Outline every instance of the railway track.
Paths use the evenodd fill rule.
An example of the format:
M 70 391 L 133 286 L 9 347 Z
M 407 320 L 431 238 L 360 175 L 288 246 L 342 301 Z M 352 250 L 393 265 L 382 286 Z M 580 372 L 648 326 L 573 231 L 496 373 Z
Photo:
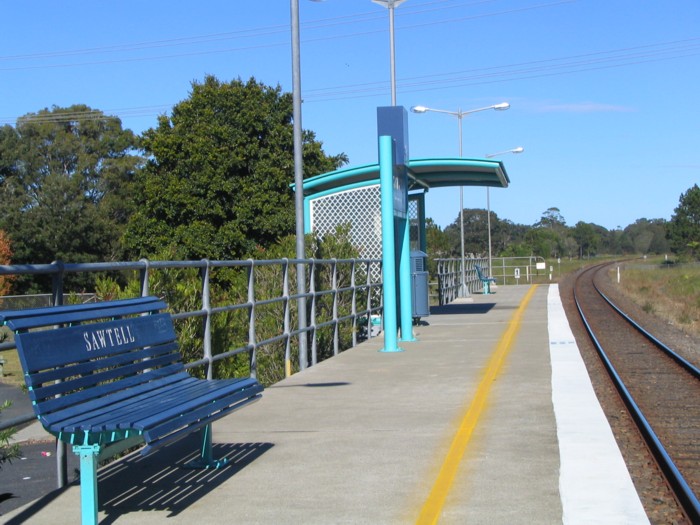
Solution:
M 596 284 L 596 279 L 610 265 L 598 265 L 585 270 L 579 274 L 573 286 L 573 294 L 577 309 L 600 358 L 626 407 L 686 516 L 691 523 L 700 523 L 700 504 L 697 497 L 700 493 L 700 370 L 638 325 L 603 293 Z

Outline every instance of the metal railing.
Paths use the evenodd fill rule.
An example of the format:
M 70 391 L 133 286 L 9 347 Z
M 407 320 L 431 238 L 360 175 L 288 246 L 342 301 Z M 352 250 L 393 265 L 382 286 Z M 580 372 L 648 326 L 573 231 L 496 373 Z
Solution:
M 68 264 L 59 261 L 51 264 L 0 266 L 0 276 L 44 275 L 50 277 L 50 298 L 47 305 L 59 305 L 77 296 L 64 293 L 66 275 L 101 273 L 138 283 L 138 295 L 162 295 L 171 309 L 175 306 L 168 301 L 169 289 L 152 290 L 155 272 L 193 271 L 198 274 L 197 299 L 194 310 L 170 311 L 174 320 L 178 320 L 201 319 L 201 324 L 195 332 L 201 337 L 199 355 L 185 364 L 188 369 L 203 368 L 206 378 L 214 378 L 216 365 L 245 352 L 249 357 L 249 374 L 255 378 L 258 374 L 258 353 L 263 347 L 284 346 L 284 376 L 292 374 L 292 357 L 294 348 L 298 352 L 298 339 L 304 337 L 311 341 L 311 356 L 298 354 L 298 368 L 302 369 L 345 349 L 343 342 L 350 341 L 350 346 L 356 346 L 361 339 L 373 337 L 372 316 L 382 313 L 381 259 L 334 259 L 328 260 L 296 259 L 228 261 L 150 261 L 146 259 L 134 262 Z M 248 326 L 242 339 L 230 338 L 233 342 L 230 348 L 214 348 L 214 324 L 218 316 L 231 316 L 242 311 Z M 221 289 L 220 281 L 229 282 L 231 275 L 214 275 L 218 272 L 237 272 L 239 281 L 245 280 L 245 287 L 224 296 L 240 298 L 235 302 L 221 303 L 221 298 L 212 293 L 213 288 Z M 297 312 L 297 299 L 307 298 L 307 327 L 295 327 L 294 318 Z M 296 289 L 296 267 L 304 264 L 307 281 L 304 294 L 290 292 Z M 35 415 L 28 413 L 0 424 L 0 430 L 16 426 L 33 420 Z M 27 308 L 26 297 L 0 297 L 0 309 L 12 309 L 15 301 L 26 300 L 19 308 Z M 281 323 L 281 333 L 271 333 L 261 325 L 273 318 Z M 0 342 L 0 351 L 16 348 L 13 341 Z M 181 286 L 181 276 L 176 276 L 170 285 Z M 65 472 L 58 472 L 60 487 L 65 481 Z M 321 338 L 327 331 L 332 335 L 323 338 L 323 343 L 331 348 L 321 347 Z
M 457 298 L 461 282 L 461 267 L 459 258 L 452 258 L 450 259 L 434 259 L 437 266 L 438 298 L 438 304 L 443 305 L 448 304 Z M 470 258 L 465 260 L 465 274 L 466 286 L 470 293 L 474 293 L 482 289 L 482 285 L 479 279 L 475 266 L 478 265 L 484 268 L 488 267 L 488 258 Z
M 551 271 L 547 266 L 544 258 L 537 256 L 528 256 L 524 257 L 492 257 L 490 270 L 488 258 L 465 258 L 465 275 L 467 288 L 470 293 L 478 293 L 482 288 L 482 284 L 478 277 L 475 266 L 479 265 L 487 276 L 496 278 L 496 283 L 501 285 L 522 284 L 530 284 L 536 281 L 550 278 Z M 436 298 L 439 305 L 445 305 L 457 299 L 461 280 L 461 268 L 459 258 L 452 258 L 448 259 L 434 259 L 437 266 L 436 284 L 437 296 L 431 294 L 431 297 Z
M 549 275 L 549 269 L 547 268 L 545 258 L 538 256 L 524 256 L 522 257 L 504 257 L 492 258 L 491 276 L 497 279 L 497 283 L 502 285 L 515 284 L 530 284 L 537 280 Z

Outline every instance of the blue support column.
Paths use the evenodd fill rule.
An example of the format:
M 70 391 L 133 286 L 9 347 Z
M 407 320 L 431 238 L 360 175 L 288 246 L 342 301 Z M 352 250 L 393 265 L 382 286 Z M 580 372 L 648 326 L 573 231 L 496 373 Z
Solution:
M 399 224 L 398 233 L 401 239 L 400 247 L 399 274 L 401 334 L 401 341 L 408 342 L 416 340 L 414 336 L 412 327 L 413 319 L 412 291 L 410 259 L 410 235 L 409 220 L 405 218 L 396 220 Z
M 98 505 L 97 476 L 96 471 L 100 449 L 99 445 L 89 445 L 79 446 L 77 445 L 73 447 L 74 453 L 78 455 L 80 459 L 80 484 L 81 506 L 81 515 L 82 525 L 97 525 L 98 521 Z
M 393 155 L 393 140 L 391 136 L 379 136 L 379 157 L 381 202 L 382 236 L 383 284 L 383 319 L 385 344 L 381 352 L 398 352 L 403 351 L 397 344 L 397 303 L 395 241 L 393 199 L 393 172 L 394 168 Z

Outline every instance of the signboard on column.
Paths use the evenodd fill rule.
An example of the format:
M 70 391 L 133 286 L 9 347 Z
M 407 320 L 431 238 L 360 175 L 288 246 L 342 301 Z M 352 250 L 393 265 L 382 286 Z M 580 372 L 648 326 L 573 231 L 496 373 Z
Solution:
M 407 199 L 407 166 L 409 158 L 408 143 L 408 119 L 406 109 L 402 106 L 377 107 L 378 136 L 392 136 L 394 146 L 393 194 L 393 200 L 394 216 L 406 219 L 408 206 Z

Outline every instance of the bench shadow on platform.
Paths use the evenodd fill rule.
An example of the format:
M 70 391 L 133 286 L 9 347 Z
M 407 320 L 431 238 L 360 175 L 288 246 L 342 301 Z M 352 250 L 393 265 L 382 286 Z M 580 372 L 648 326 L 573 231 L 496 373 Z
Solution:
M 470 314 L 485 314 L 495 307 L 497 303 L 452 303 L 447 305 L 437 306 L 432 306 L 430 309 L 430 315 L 447 315 Z
M 196 459 L 200 442 L 199 437 L 195 434 L 165 447 L 144 458 L 137 452 L 110 464 L 98 471 L 98 477 L 100 501 L 99 510 L 107 515 L 100 521 L 101 525 L 109 524 L 124 514 L 151 511 L 169 511 L 168 518 L 177 515 L 197 500 L 221 485 L 274 446 L 272 443 L 239 443 L 233 444 L 213 443 L 213 454 L 216 459 L 228 458 L 228 465 L 219 469 L 197 469 L 183 468 L 184 464 Z M 6 523 L 15 524 L 30 522 L 33 514 L 48 505 L 64 491 L 60 489 L 51 492 L 33 503 Z

